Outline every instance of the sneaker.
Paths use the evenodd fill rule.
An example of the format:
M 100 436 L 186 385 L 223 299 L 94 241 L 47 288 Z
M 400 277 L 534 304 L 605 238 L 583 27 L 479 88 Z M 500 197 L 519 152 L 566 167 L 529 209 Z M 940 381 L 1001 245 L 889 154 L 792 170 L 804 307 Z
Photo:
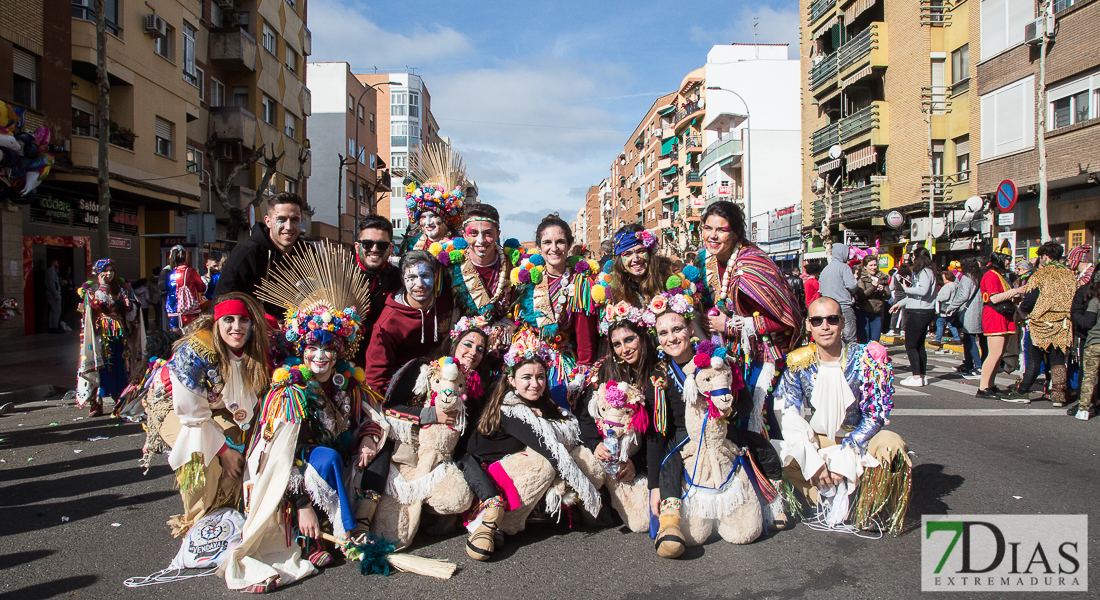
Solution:
M 942 347 L 944 343 L 940 340 L 933 340 L 928 342 L 926 342 L 930 345 L 938 347 Z
M 11 412 L 14 407 L 13 403 L 9 402 L 2 405 L 0 405 L 0 415 L 5 415 Z
M 1090 412 L 1087 410 L 1078 410 L 1075 415 L 1075 418 L 1078 420 L 1086 421 L 1090 419 Z
M 1066 406 L 1066 402 L 1058 402 L 1054 401 L 1053 403 L 1052 401 L 1052 407 L 1057 408 L 1065 407 Z
M 963 378 L 969 380 L 976 380 L 981 379 L 981 373 L 975 370 L 973 371 L 961 373 Z
M 997 392 L 992 389 L 985 389 L 983 390 L 978 390 L 975 395 L 976 398 L 989 399 L 996 400 L 1000 399 Z
M 1000 397 L 1001 401 L 1016 403 L 1029 404 L 1031 401 L 1029 392 L 1020 392 L 1016 387 Z
M 919 376 L 911 375 L 905 379 L 900 382 L 900 385 L 907 387 L 922 387 L 927 385 L 927 376 Z

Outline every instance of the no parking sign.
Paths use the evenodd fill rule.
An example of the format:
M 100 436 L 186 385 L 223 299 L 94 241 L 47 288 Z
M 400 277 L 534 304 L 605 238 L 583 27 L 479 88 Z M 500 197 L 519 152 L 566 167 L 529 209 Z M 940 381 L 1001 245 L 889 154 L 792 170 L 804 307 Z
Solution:
M 1006 179 L 999 184 L 997 190 L 997 195 L 996 199 L 997 205 L 1001 212 L 1008 212 L 1013 209 L 1018 197 L 1018 191 L 1014 182 L 1010 179 Z

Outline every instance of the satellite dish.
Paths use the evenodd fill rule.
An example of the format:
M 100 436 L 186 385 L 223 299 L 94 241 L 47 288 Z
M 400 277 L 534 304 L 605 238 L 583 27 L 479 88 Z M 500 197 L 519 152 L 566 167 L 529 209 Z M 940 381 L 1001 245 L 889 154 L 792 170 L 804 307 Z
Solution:
M 972 196 L 966 200 L 965 205 L 966 210 L 970 212 L 977 212 L 981 210 L 984 204 L 983 199 L 979 196 Z
M 833 145 L 829 150 L 828 154 L 831 159 L 837 159 L 841 157 L 842 153 L 842 148 L 838 145 Z

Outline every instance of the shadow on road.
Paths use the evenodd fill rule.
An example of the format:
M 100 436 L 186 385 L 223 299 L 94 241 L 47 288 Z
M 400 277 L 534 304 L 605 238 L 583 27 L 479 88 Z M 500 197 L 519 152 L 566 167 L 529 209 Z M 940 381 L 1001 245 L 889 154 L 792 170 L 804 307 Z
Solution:
M 148 492 L 138 496 L 126 496 L 117 493 L 103 494 L 61 502 L 49 502 L 38 504 L 32 504 L 6 509 L 4 519 L 0 521 L 0 536 L 15 535 L 65 525 L 61 517 L 68 517 L 72 523 L 97 516 L 119 508 L 135 510 L 140 509 L 142 504 L 153 503 L 165 498 L 177 496 L 178 492 L 166 490 L 155 492 Z
M 35 550 L 31 551 L 19 552 L 4 555 L 0 555 L 0 570 L 6 569 L 35 561 L 50 556 L 56 552 L 53 550 Z
M 100 454 L 93 454 L 84 456 L 74 455 L 72 459 L 49 463 L 42 463 L 0 471 L 0 481 L 15 481 L 23 479 L 32 479 L 52 476 L 65 472 L 71 472 L 91 468 L 100 468 L 119 463 L 132 462 L 136 465 L 142 454 L 140 449 L 134 449 Z M 151 477 L 156 466 L 151 469 Z
M 35 428 L 18 428 L 4 433 L 4 449 L 14 449 L 70 442 L 86 442 L 89 437 L 116 437 L 144 433 L 141 424 L 105 418 L 106 419 L 88 420 Z
M 0 594 L 0 599 L 36 600 L 50 598 L 91 586 L 100 579 L 94 575 L 80 575 L 25 587 L 8 593 Z
M 913 466 L 912 474 L 912 495 L 906 518 L 905 528 L 901 535 L 904 535 L 920 527 L 921 515 L 926 514 L 938 515 L 947 513 L 950 507 L 944 499 L 964 484 L 965 478 L 960 475 L 946 473 L 944 465 L 927 463 Z
M 0 500 L 0 506 L 16 506 L 30 503 L 43 498 L 63 498 L 81 495 L 140 482 L 143 478 L 143 467 L 135 466 L 131 468 L 118 469 L 105 472 L 91 472 L 51 479 L 32 480 L 6 487 L 4 496 Z M 154 478 L 171 473 L 169 467 L 161 465 L 151 469 L 148 477 Z

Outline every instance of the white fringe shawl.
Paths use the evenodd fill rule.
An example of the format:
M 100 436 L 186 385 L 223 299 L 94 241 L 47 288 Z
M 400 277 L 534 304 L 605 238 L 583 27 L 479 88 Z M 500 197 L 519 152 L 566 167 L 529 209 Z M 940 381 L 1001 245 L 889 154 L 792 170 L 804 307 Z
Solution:
M 587 512 L 594 516 L 598 514 L 601 507 L 601 499 L 598 492 L 574 461 L 567 446 L 575 446 L 580 440 L 580 432 L 579 423 L 571 413 L 563 409 L 566 420 L 559 422 L 553 422 L 539 417 L 512 392 L 505 399 L 501 409 L 504 415 L 521 420 L 532 429 L 543 444 L 547 446 L 558 465 L 559 474 L 577 494 Z
M 312 502 L 320 506 L 327 516 L 332 526 L 334 536 L 346 539 L 347 533 L 343 526 L 340 514 L 340 504 L 337 490 L 333 489 L 319 474 L 312 465 L 306 463 L 303 474 L 300 469 L 292 468 L 287 488 L 291 492 L 299 492 L 304 490 L 310 497 Z
M 750 431 L 760 433 L 764 431 L 763 410 L 766 396 L 775 372 L 775 363 L 765 362 L 762 367 L 761 371 L 756 384 L 753 390 L 753 410 L 749 420 L 748 427 Z
M 683 500 L 682 509 L 683 514 L 706 519 L 720 519 L 730 514 L 747 501 L 757 502 L 756 495 L 746 478 L 735 475 L 718 490 L 691 487 L 687 495 Z
M 449 463 L 440 463 L 429 473 L 411 482 L 405 480 L 397 467 L 391 466 L 386 486 L 386 494 L 392 497 L 400 504 L 408 506 L 422 503 L 436 486 L 446 475 L 446 468 Z
M 414 424 L 410 421 L 398 418 L 388 414 L 384 416 L 390 426 L 391 430 L 401 442 L 408 444 L 413 444 L 413 430 Z

